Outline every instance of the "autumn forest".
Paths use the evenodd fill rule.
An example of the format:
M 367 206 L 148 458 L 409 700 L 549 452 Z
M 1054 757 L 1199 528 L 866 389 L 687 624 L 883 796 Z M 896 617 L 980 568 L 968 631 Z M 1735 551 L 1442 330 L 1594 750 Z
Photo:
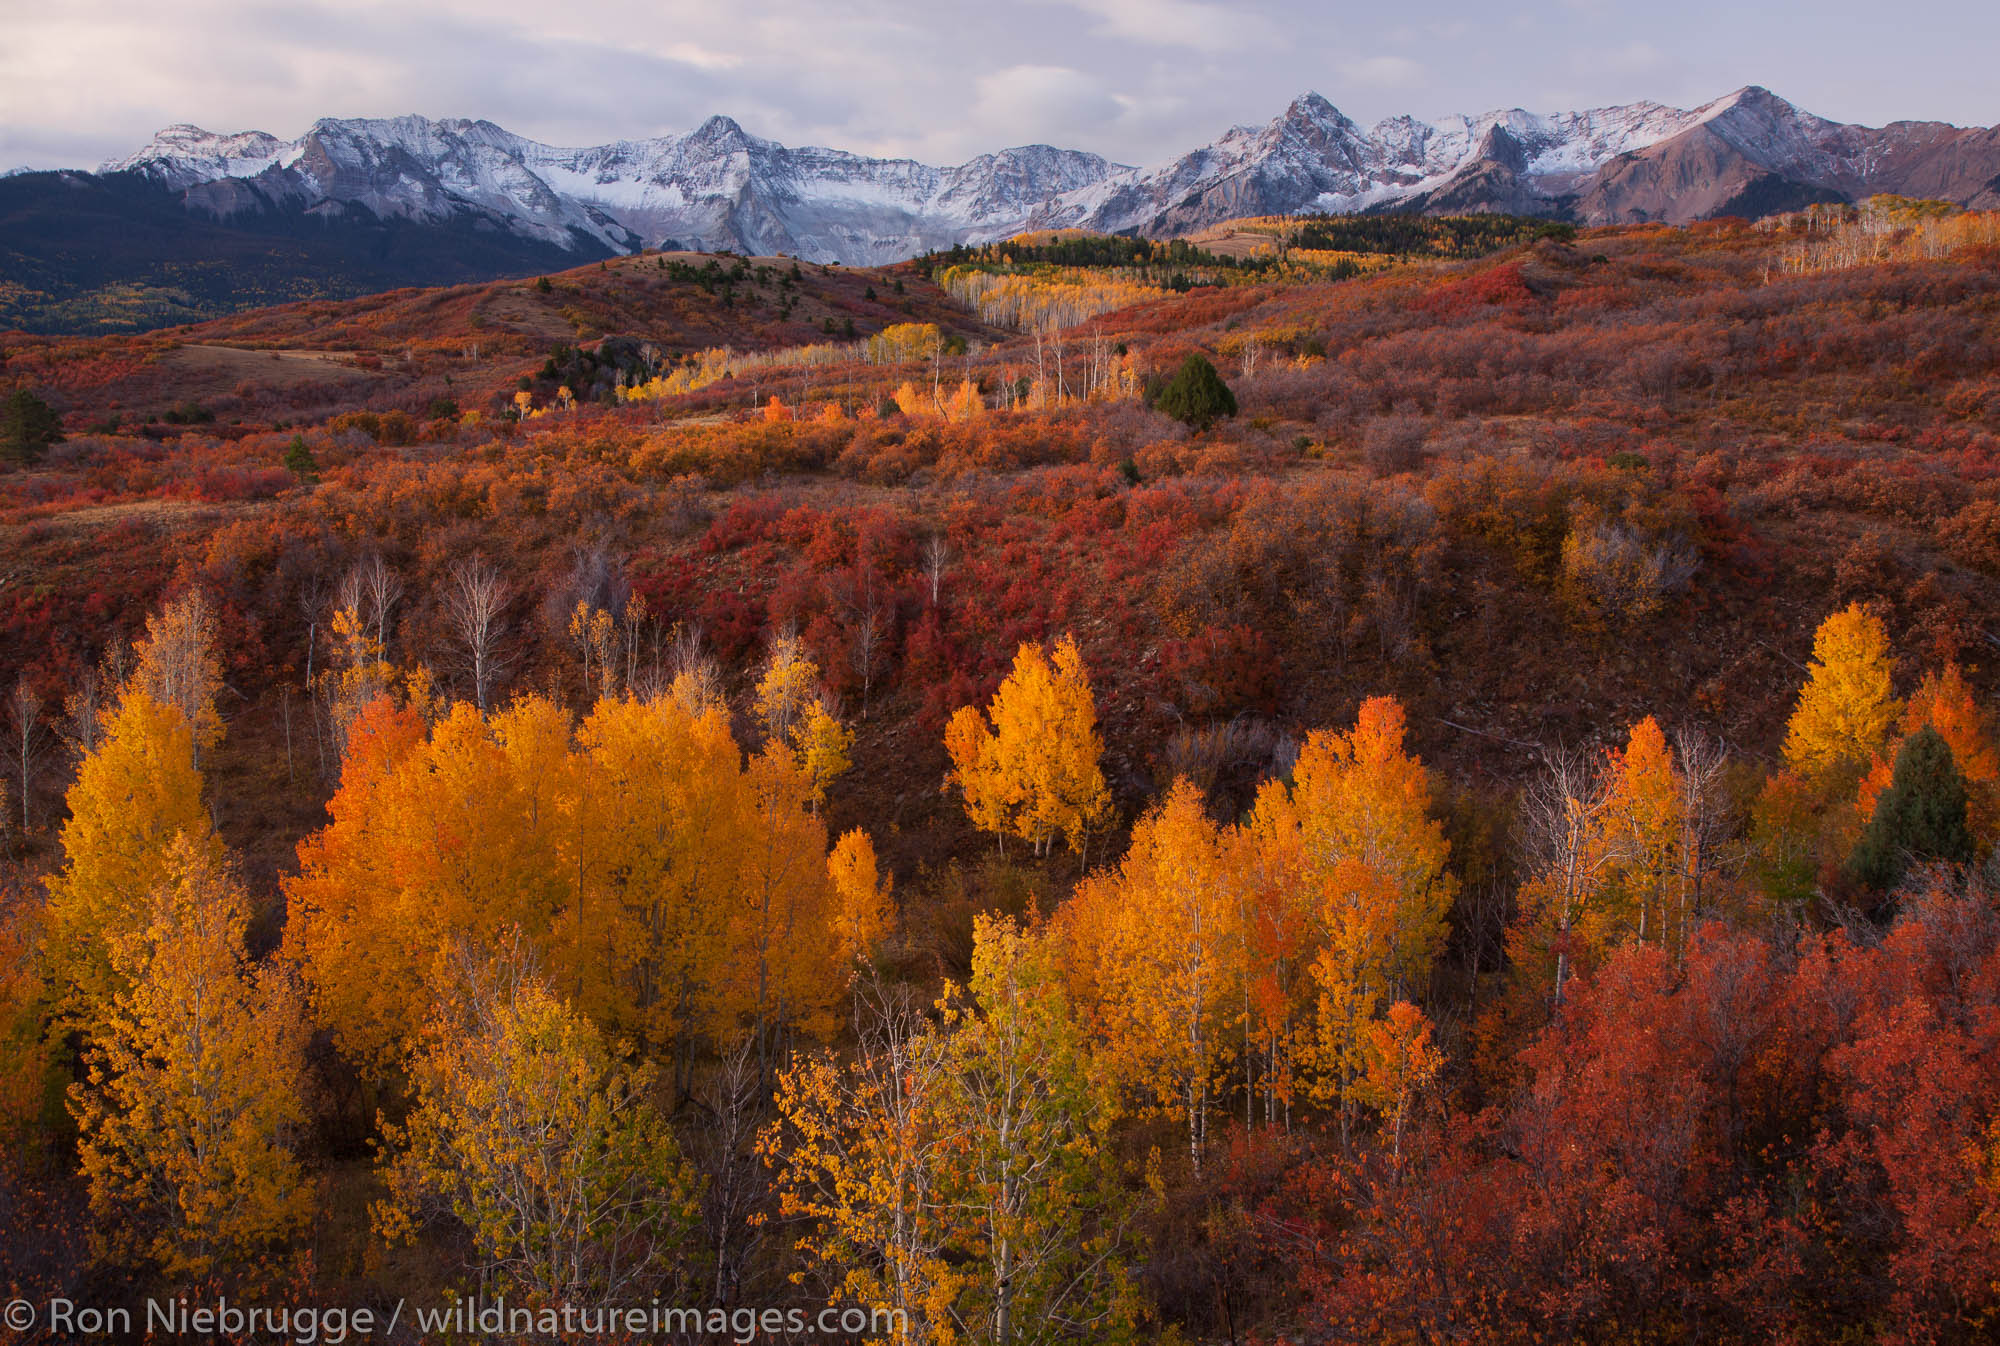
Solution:
M 547 275 L 289 305 L 125 336 L 0 335 L 0 1296 L 123 1304 L 166 1295 L 354 1308 L 504 1297 L 553 1340 L 564 1304 L 684 1305 L 676 1339 L 923 1343 L 1974 1343 L 2000 1329 L 2000 217 L 1882 197 L 1762 220 L 1581 230 L 1506 217 L 1248 219 L 1173 243 L 1051 233 L 870 268 L 652 250 Z

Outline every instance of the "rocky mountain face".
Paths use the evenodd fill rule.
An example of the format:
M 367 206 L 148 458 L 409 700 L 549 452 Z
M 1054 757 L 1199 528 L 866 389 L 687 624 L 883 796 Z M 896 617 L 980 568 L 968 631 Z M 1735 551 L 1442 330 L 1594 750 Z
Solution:
M 1938 123 L 1898 123 L 1878 129 L 1827 122 L 1753 86 L 1691 111 L 1644 103 L 1545 116 L 1516 109 L 1428 124 L 1400 116 L 1364 131 L 1318 95 L 1303 96 L 1268 126 L 1237 128 L 1218 141 L 1162 167 L 1118 174 L 1052 201 L 1033 223 L 1167 236 L 1243 215 L 1390 210 L 1443 214 L 1494 212 L 1548 216 L 1580 223 L 1683 222 L 1729 214 L 1759 216 L 1822 201 L 1854 200 L 1881 192 L 1947 199 L 1975 208 L 2000 204 L 2000 128 L 1967 130 Z
M 955 244 L 1000 239 L 1026 228 L 1071 227 L 1169 237 L 1240 215 L 1386 210 L 1543 215 L 1588 224 L 1753 215 L 1887 191 L 1989 206 L 2000 200 L 2000 128 L 1968 130 L 1937 123 L 1900 123 L 1877 129 L 1827 122 L 1753 86 L 1689 111 L 1647 102 L 1546 116 L 1514 109 L 1429 123 L 1398 116 L 1364 130 L 1318 94 L 1303 95 L 1268 125 L 1235 128 L 1213 143 L 1155 168 L 1124 168 L 1095 155 L 1038 145 L 1007 150 L 947 168 L 815 148 L 791 148 L 750 135 L 727 117 L 713 117 L 689 134 L 576 149 L 542 145 L 480 120 L 323 120 L 294 142 L 257 132 L 219 135 L 180 125 L 100 172 L 131 172 L 180 195 L 189 209 L 224 221 L 275 210 L 463 224 L 590 255 L 649 246 L 725 249 L 869 265 Z
M 1004 150 L 949 169 L 815 148 L 793 149 L 750 135 L 727 117 L 712 117 L 690 134 L 577 149 L 544 146 L 484 121 L 405 119 L 322 121 L 293 143 L 255 132 L 220 137 L 186 126 L 171 127 L 138 153 L 103 165 L 102 173 L 132 172 L 183 194 L 188 208 L 223 219 L 276 207 L 440 222 L 469 217 L 504 232 L 589 253 L 629 251 L 644 246 L 734 250 L 858 264 L 884 263 L 967 240 L 1011 235 L 1050 199 L 1125 171 L 1096 155 L 1038 146 Z

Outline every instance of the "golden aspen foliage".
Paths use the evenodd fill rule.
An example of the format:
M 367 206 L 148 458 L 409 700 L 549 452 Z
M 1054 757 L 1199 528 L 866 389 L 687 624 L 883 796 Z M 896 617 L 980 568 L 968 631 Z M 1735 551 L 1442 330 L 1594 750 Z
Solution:
M 1608 878 L 1618 891 L 1616 922 L 1640 941 L 1666 942 L 1679 914 L 1670 909 L 1681 865 L 1679 852 L 1685 832 L 1683 814 L 1685 803 L 1681 775 L 1656 719 L 1650 716 L 1632 727 L 1626 748 L 1610 753 L 1602 812 L 1603 842 L 1613 857 Z
M 945 1244 L 952 1221 L 941 1205 L 940 1172 L 950 1140 L 935 1123 L 947 1062 L 940 1039 L 921 1015 L 907 1005 L 891 1002 L 863 1026 L 852 1057 L 838 1058 L 826 1051 L 798 1055 L 777 1077 L 774 1101 L 777 1119 L 758 1136 L 758 1152 L 774 1171 L 780 1209 L 794 1235 L 794 1249 L 827 1275 L 830 1303 L 901 1315 L 908 1330 L 869 1342 L 908 1346 L 927 1340 L 938 1286 L 955 1283 Z
M 941 329 L 933 323 L 897 323 L 889 326 L 868 338 L 865 348 L 869 362 L 877 364 L 899 364 L 922 359 L 930 359 L 940 349 L 943 339 Z
M 1822 877 L 1846 861 L 1866 821 L 1856 796 L 1870 792 L 1866 780 L 1874 763 L 1888 752 L 1890 736 L 1905 710 L 1892 694 L 1892 653 L 1881 621 L 1857 603 L 1827 617 L 1815 633 L 1813 658 L 1783 743 L 1781 768 L 1768 779 L 1752 810 L 1753 832 L 1761 885 L 1768 896 L 1791 905 L 1805 901 L 1815 892 Z
M 1432 788 L 1428 771 L 1404 750 L 1405 717 L 1394 698 L 1374 697 L 1364 702 L 1351 732 L 1315 731 L 1300 751 L 1290 789 L 1274 781 L 1257 798 L 1255 830 L 1299 866 L 1292 878 L 1308 895 L 1309 943 L 1317 950 L 1310 966 L 1318 1028 L 1310 1049 L 1315 1097 L 1341 1102 L 1345 1122 L 1365 1060 L 1367 1030 L 1389 1003 L 1421 985 L 1441 945 L 1455 882 L 1444 870 L 1449 848 L 1440 822 L 1431 815 Z
M 944 1138 L 936 1179 L 937 1196 L 948 1215 L 952 1274 L 931 1286 L 929 1318 L 939 1343 L 1003 1343 L 1069 1340 L 1132 1341 L 1140 1300 L 1123 1269 L 1123 1196 L 1107 1145 L 1115 1109 L 1093 1078 L 1092 1063 L 1061 979 L 1059 945 L 1045 934 L 1023 930 L 1009 917 L 976 916 L 971 976 L 965 989 L 948 985 L 941 1003 L 944 1064 L 933 1123 Z
M 954 767 L 948 779 L 959 788 L 968 817 L 979 830 L 996 834 L 1002 845 L 1024 792 L 1024 786 L 1004 776 L 994 736 L 985 716 L 976 706 L 961 706 L 948 721 L 943 741 Z
M 379 1079 L 396 1070 L 400 1043 L 418 1028 L 428 1007 L 431 953 L 456 937 L 490 943 L 502 930 L 519 930 L 560 990 L 600 1027 L 658 1053 L 701 1036 L 718 1045 L 753 1027 L 767 1047 L 786 1031 L 828 1032 L 847 969 L 824 955 L 834 922 L 825 827 L 810 810 L 812 784 L 790 749 L 776 744 L 745 765 L 719 702 L 692 695 L 601 700 L 574 733 L 568 712 L 545 697 L 526 697 L 490 717 L 459 703 L 425 733 L 420 720 L 385 705 L 362 716 L 325 828 L 299 844 L 300 872 L 288 882 L 287 948 L 304 969 L 320 1016 L 344 1052 Z
M 432 953 L 454 934 L 484 937 L 515 926 L 546 936 L 556 914 L 573 901 L 576 886 L 569 814 L 569 720 L 563 709 L 539 697 L 525 699 L 489 718 L 462 702 L 414 744 L 407 713 L 376 709 L 381 739 L 344 760 L 341 787 L 329 802 L 330 825 L 299 843 L 300 872 L 287 881 L 287 951 L 304 969 L 319 1019 L 352 1058 L 377 1074 L 393 1070 L 401 1044 L 422 1022 Z
M 1091 832 L 1102 825 L 1110 813 L 1109 793 L 1101 771 L 1102 740 L 1097 728 L 1094 698 L 1079 649 L 1071 636 L 1057 641 L 1052 658 L 1040 645 L 1024 644 L 1017 653 L 1012 670 L 996 693 L 984 719 L 974 707 L 961 708 L 947 726 L 946 745 L 955 766 L 951 777 L 965 798 L 968 814 L 983 830 L 1020 835 L 1037 854 L 1045 854 L 1058 834 L 1081 855 Z
M 912 381 L 907 380 L 900 384 L 893 394 L 893 399 L 902 414 L 914 418 L 931 416 L 937 409 L 931 394 L 920 392 Z
M 1167 291 L 1101 268 L 1039 266 L 1025 271 L 995 272 L 969 266 L 951 267 L 941 274 L 940 283 L 953 298 L 975 311 L 987 322 L 1026 330 L 1037 328 L 1052 330 L 1071 327 L 1112 310 L 1165 297 Z
M 1129 850 L 1115 875 L 1081 888 L 1066 910 L 1064 928 L 1090 930 L 1090 946 L 1071 955 L 1090 964 L 1089 1016 L 1109 1073 L 1141 1099 L 1144 1110 L 1171 1116 L 1185 1128 L 1191 1165 L 1198 1175 L 1204 1159 L 1216 1077 L 1229 1065 L 1243 1013 L 1243 947 L 1238 926 L 1245 913 L 1237 891 L 1242 879 L 1228 838 L 1208 817 L 1200 790 L 1184 778 L 1176 780 L 1164 799 L 1135 826 Z
M 145 632 L 133 649 L 135 664 L 129 685 L 178 710 L 191 729 L 196 763 L 221 740 L 222 724 L 215 700 L 222 683 L 216 620 L 204 590 L 192 588 L 148 616 Z
M 332 727 L 336 748 L 344 754 L 347 735 L 362 710 L 389 694 L 396 681 L 396 668 L 384 658 L 384 650 L 357 608 L 347 605 L 334 611 L 330 625 L 330 667 L 319 676 L 319 691 Z
M 838 1024 L 833 1010 L 846 984 L 846 969 L 824 954 L 835 921 L 825 825 L 808 808 L 813 786 L 791 752 L 769 746 L 750 760 L 743 781 L 748 804 L 725 966 L 717 972 L 721 1021 L 715 1029 L 719 1041 L 736 1031 L 749 1031 L 763 1062 L 775 1055 L 781 1039 L 797 1031 L 823 1040 Z
M 21 1156 L 39 1155 L 61 1129 L 62 1103 L 69 1072 L 48 1029 L 54 991 L 44 976 L 40 951 L 46 919 L 46 897 L 33 886 L 0 878 L 0 1152 Z
M 845 960 L 852 966 L 869 963 L 894 921 L 890 880 L 879 874 L 875 849 L 867 831 L 857 828 L 840 836 L 827 860 L 835 903 L 834 935 Z
M 754 707 L 769 739 L 789 749 L 811 785 L 809 797 L 815 813 L 824 802 L 831 783 L 849 768 L 853 734 L 834 714 L 821 684 L 821 670 L 808 654 L 802 639 L 787 633 L 773 643 L 757 686 Z
M 800 766 L 810 785 L 809 800 L 815 814 L 824 803 L 831 783 L 849 769 L 853 732 L 827 708 L 825 698 L 810 703 L 796 732 L 794 747 Z
M 896 1003 L 863 1028 L 856 1052 L 846 1064 L 827 1053 L 798 1058 L 778 1079 L 778 1120 L 764 1132 L 758 1147 L 777 1171 L 781 1210 L 799 1230 L 797 1249 L 828 1275 L 830 1304 L 903 1312 L 909 1330 L 877 1341 L 967 1343 L 1132 1339 L 1138 1300 L 1122 1269 L 1123 1202 L 1108 1154 L 1109 1103 L 1093 1083 L 1089 1056 L 1063 991 L 1055 941 L 983 914 L 975 919 L 972 980 L 967 988 L 947 986 L 936 1025 Z
M 79 1157 L 105 1253 L 121 1260 L 152 1262 L 168 1275 L 197 1275 L 236 1265 L 298 1233 L 310 1217 L 312 1197 L 294 1152 L 308 1121 L 302 1099 L 306 1024 L 296 982 L 282 964 L 255 973 L 245 956 L 246 897 L 210 847 L 178 835 L 165 851 L 143 929 L 111 940 L 111 963 L 126 986 L 89 1030 L 88 1079 L 71 1087 L 71 1108 L 79 1129 Z
M 1786 767 L 1814 787 L 1843 779 L 1850 786 L 1882 750 L 1903 709 L 1891 691 L 1892 657 L 1886 632 L 1880 620 L 1856 603 L 1828 617 L 1816 631 L 1812 662 L 1784 740 L 1783 759 Z
M 986 405 L 977 385 L 971 379 L 965 379 L 954 392 L 946 406 L 947 419 L 959 423 L 970 423 L 983 418 L 986 412 Z
M 773 394 L 767 402 L 763 410 L 763 420 L 768 423 L 777 423 L 793 419 L 793 412 L 786 407 L 778 395 Z
M 1261 788 L 1257 806 L 1230 840 L 1236 855 L 1238 915 L 1235 925 L 1243 968 L 1245 1105 L 1247 1117 L 1254 1117 L 1260 1097 L 1266 1123 L 1275 1123 L 1299 1093 L 1299 1066 L 1310 1051 L 1308 1027 L 1314 998 L 1309 970 L 1315 954 L 1311 941 L 1318 923 L 1316 897 L 1295 881 L 1304 870 L 1303 838 L 1287 806 L 1279 804 L 1285 786 L 1274 780 Z
M 115 940 L 140 932 L 149 918 L 149 895 L 164 875 L 165 855 L 177 836 L 214 857 L 221 855 L 202 796 L 202 778 L 195 766 L 193 737 L 181 712 L 137 688 L 128 690 L 102 725 L 98 749 L 85 758 L 67 797 L 69 816 L 61 832 L 63 867 L 48 880 L 47 953 L 51 978 L 66 991 L 68 1012 L 87 1019 L 126 985 L 109 954 Z
M 1390 1139 L 1392 1157 L 1400 1162 L 1403 1136 L 1421 1095 L 1432 1087 L 1444 1066 L 1443 1052 L 1434 1045 L 1431 1024 L 1418 1006 L 1400 999 L 1369 1030 L 1364 1074 L 1361 1087 L 1361 1098 L 1377 1112 Z
M 409 1062 L 415 1105 L 404 1125 L 385 1124 L 381 1175 L 389 1195 L 371 1210 L 375 1230 L 390 1240 L 410 1240 L 430 1217 L 448 1213 L 468 1230 L 482 1273 L 538 1307 L 657 1291 L 670 1285 L 696 1220 L 695 1180 L 663 1116 L 653 1106 L 650 1068 L 622 1066 L 596 1030 L 540 977 L 517 940 L 492 959 L 462 941 L 451 946 L 437 999 Z
M 754 709 L 768 737 L 789 742 L 799 722 L 819 696 L 821 672 L 807 651 L 803 640 L 793 633 L 779 635 L 773 642 L 755 691 Z
M 715 980 L 724 968 L 728 913 L 742 860 L 745 802 L 740 786 L 740 756 L 723 709 L 714 703 L 695 709 L 670 696 L 649 703 L 625 699 L 598 703 L 577 734 L 579 757 L 573 774 L 580 894 L 558 912 L 549 941 L 557 981 L 608 1032 L 633 1038 L 645 1052 L 657 1052 L 707 1026 Z
M 588 697 L 609 698 L 617 694 L 616 625 L 609 610 L 595 608 L 587 600 L 579 599 L 570 615 L 567 630 L 569 640 L 578 653 L 583 690 Z

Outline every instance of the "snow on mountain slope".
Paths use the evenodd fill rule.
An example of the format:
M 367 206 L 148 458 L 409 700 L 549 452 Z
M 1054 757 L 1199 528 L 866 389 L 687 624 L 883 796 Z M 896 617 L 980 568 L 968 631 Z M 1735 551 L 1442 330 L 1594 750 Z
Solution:
M 401 119 L 320 121 L 295 142 L 281 142 L 261 131 L 221 136 L 183 125 L 167 129 L 141 151 L 103 166 L 102 172 L 133 171 L 191 194 L 189 203 L 225 215 L 260 201 L 316 208 L 361 206 L 378 216 L 437 222 L 462 214 L 488 218 L 526 237 L 568 245 L 581 238 L 612 251 L 663 245 L 791 253 L 820 261 L 875 262 L 900 259 L 928 249 L 1013 233 L 1050 197 L 1104 178 L 1120 169 L 1098 156 L 1037 145 L 1007 150 L 948 169 L 814 148 L 792 149 L 750 135 L 727 117 L 713 117 L 689 134 L 569 149 L 518 137 L 487 121 Z
M 179 125 L 101 171 L 136 171 L 184 195 L 189 206 L 218 216 L 281 207 L 498 228 L 537 243 L 593 251 L 668 246 L 794 254 L 817 261 L 877 264 L 960 243 L 996 240 L 1028 228 L 1074 227 L 1168 237 L 1237 216 L 1389 209 L 1450 213 L 1498 211 L 1598 222 L 1751 214 L 1884 191 L 1919 192 L 1974 204 L 2000 193 L 2000 132 L 1912 122 L 1876 129 L 1827 122 L 1753 86 L 1689 111 L 1649 102 L 1546 115 L 1511 109 L 1429 123 L 1397 116 L 1364 130 L 1318 94 L 1304 94 L 1268 125 L 1235 127 L 1216 141 L 1154 168 L 1126 168 L 1090 154 L 1035 145 L 982 156 L 955 168 L 783 145 L 750 135 L 728 117 L 713 117 L 689 133 L 582 148 L 546 146 L 480 120 L 325 120 L 291 143 L 256 131 L 222 136 Z

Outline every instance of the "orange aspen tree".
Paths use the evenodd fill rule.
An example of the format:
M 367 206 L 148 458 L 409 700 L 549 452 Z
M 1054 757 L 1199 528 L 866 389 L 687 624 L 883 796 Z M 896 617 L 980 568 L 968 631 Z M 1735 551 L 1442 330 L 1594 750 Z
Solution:
M 879 875 L 876 852 L 868 833 L 858 827 L 840 836 L 827 860 L 835 902 L 834 934 L 844 958 L 854 967 L 868 964 L 894 920 L 890 880 Z
M 1440 822 L 1431 815 L 1432 783 L 1423 765 L 1404 750 L 1405 714 L 1393 697 L 1374 697 L 1363 703 L 1352 731 L 1315 731 L 1302 748 L 1289 791 L 1278 785 L 1261 794 L 1256 808 L 1267 814 L 1256 829 L 1292 851 L 1299 869 L 1295 879 L 1312 896 L 1311 981 L 1317 994 L 1312 1093 L 1340 1104 L 1344 1135 L 1359 1097 L 1356 1086 L 1366 1062 L 1367 1031 L 1393 999 L 1420 989 L 1441 944 L 1454 884 L 1444 867 L 1449 848 Z
M 330 825 L 299 843 L 300 872 L 288 881 L 287 950 L 304 969 L 318 1015 L 343 1050 L 374 1073 L 396 1070 L 400 1045 L 420 1026 L 428 1003 L 431 953 L 456 934 L 490 939 L 500 929 L 520 928 L 545 941 L 558 918 L 573 913 L 577 896 L 573 768 L 568 713 L 545 698 L 530 696 L 487 718 L 470 703 L 459 703 L 423 737 L 408 712 L 374 710 L 354 722 L 379 727 L 380 744 L 344 760 L 341 788 L 329 802 Z
M 1431 1024 L 1420 1008 L 1402 999 L 1391 1005 L 1382 1020 L 1370 1025 L 1362 1097 L 1376 1110 L 1390 1136 L 1392 1161 L 1400 1165 L 1402 1139 L 1419 1097 L 1433 1085 L 1444 1064 L 1443 1053 L 1433 1044 Z

